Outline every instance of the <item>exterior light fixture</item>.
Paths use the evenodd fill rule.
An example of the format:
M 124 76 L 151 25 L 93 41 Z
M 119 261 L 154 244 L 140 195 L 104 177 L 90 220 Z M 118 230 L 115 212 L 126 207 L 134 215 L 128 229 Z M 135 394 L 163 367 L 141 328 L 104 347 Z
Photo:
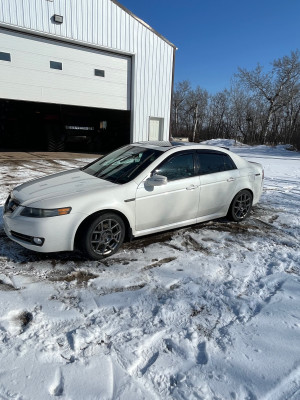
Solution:
M 52 16 L 54 22 L 58 24 L 62 24 L 63 22 L 63 16 L 55 14 L 54 13 L 53 18 Z

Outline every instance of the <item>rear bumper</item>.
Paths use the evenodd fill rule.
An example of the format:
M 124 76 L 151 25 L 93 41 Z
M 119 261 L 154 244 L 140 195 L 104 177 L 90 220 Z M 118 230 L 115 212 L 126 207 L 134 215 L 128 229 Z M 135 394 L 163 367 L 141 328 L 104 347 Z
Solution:
M 261 179 L 256 179 L 254 185 L 254 191 L 253 189 L 254 195 L 253 202 L 252 204 L 254 205 L 258 203 L 262 194 L 263 188 L 263 179 L 259 178 Z

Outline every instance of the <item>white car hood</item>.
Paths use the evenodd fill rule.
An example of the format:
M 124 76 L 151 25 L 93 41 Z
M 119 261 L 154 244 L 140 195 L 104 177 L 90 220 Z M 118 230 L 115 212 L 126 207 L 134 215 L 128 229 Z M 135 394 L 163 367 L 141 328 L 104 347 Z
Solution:
M 79 194 L 91 190 L 100 189 L 115 186 L 115 184 L 90 175 L 76 168 L 75 170 L 67 171 L 30 181 L 19 186 L 13 190 L 13 196 L 23 205 L 27 205 L 37 201 L 59 197 L 77 193 Z

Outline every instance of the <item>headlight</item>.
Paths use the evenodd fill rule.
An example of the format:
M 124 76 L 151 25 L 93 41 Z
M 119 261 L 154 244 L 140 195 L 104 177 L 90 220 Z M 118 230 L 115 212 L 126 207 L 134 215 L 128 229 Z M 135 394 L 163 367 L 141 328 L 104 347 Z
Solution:
M 53 217 L 56 216 L 66 215 L 70 213 L 72 208 L 70 207 L 61 208 L 55 209 L 43 209 L 27 207 L 24 207 L 20 214 L 21 216 L 37 218 Z

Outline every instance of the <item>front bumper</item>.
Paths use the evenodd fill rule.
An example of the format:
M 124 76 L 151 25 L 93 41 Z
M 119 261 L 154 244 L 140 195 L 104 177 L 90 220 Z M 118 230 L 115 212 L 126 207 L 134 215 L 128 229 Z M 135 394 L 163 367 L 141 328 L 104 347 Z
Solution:
M 60 216 L 45 218 L 33 218 L 16 215 L 16 212 L 10 213 L 3 213 L 4 228 L 6 235 L 12 240 L 18 243 L 24 247 L 34 251 L 48 253 L 48 252 L 71 251 L 74 249 L 74 240 L 77 229 L 81 222 L 86 216 L 82 214 L 76 213 Z M 40 238 L 43 242 L 39 244 L 34 244 L 34 238 Z

